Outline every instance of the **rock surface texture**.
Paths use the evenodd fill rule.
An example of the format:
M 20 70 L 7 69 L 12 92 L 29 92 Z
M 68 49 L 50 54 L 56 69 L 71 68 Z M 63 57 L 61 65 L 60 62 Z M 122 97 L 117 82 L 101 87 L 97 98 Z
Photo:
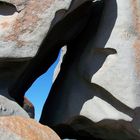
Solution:
M 0 57 L 21 57 L 19 58 L 26 57 L 33 57 L 36 53 L 45 37 L 50 27 L 52 21 L 54 17 L 57 10 L 63 9 L 67 9 L 70 4 L 71 0 L 42 0 L 40 3 L 40 0 L 2 0 L 0 1 L 1 9 L 2 7 L 4 11 L 0 10 L 0 39 L 1 37 L 0 44 Z M 10 7 L 15 7 L 15 12 L 10 14 L 6 14 Z M 10 4 L 9 7 L 4 4 L 2 4 L 2 2 L 6 2 Z
M 24 117 L 29 118 L 29 116 L 26 111 L 23 110 L 16 102 L 9 99 L 1 95 L 0 96 L 0 116 L 20 116 Z
M 27 119 L 20 117 L 0 117 L 0 139 L 3 140 L 60 140 L 60 139 L 55 132 L 48 127 L 46 126 L 44 126 L 31 119 Z
M 57 11 L 61 9 L 66 9 L 70 6 L 71 0 L 42 0 L 41 2 L 38 0 L 1 0 L 0 3 L 0 95 L 10 99 L 7 104 L 8 104 L 10 108 L 10 103 L 12 103 L 11 106 L 11 111 L 15 111 L 17 115 L 17 110 L 22 110 L 18 112 L 25 112 L 21 107 L 15 103 L 15 105 L 14 103 L 15 109 L 13 106 L 13 102 L 10 102 L 10 100 L 14 101 L 14 100 L 9 94 L 8 89 L 17 79 L 23 72 L 26 68 L 31 59 L 35 56 L 44 39 L 45 39 L 48 32 L 52 25 L 52 21 L 55 16 L 56 12 Z M 22 106 L 29 114 L 32 118 L 34 115 L 33 106 L 24 100 L 26 98 L 23 98 L 23 102 Z M 9 115 L 8 111 L 5 111 L 6 115 Z M 1 111 L 0 115 L 4 115 Z M 18 113 L 22 116 L 23 114 Z M 25 113 L 26 115 L 24 116 L 29 116 Z
M 138 50 L 139 42 L 139 22 L 140 18 L 139 9 L 139 0 L 134 1 L 128 0 L 126 4 L 125 0 L 109 0 L 104 2 L 104 6 L 100 21 L 100 23 L 96 32 L 94 30 L 97 26 L 94 25 L 97 18 L 94 14 L 85 28 L 85 29 L 71 44 L 67 44 L 67 52 L 64 57 L 58 77 L 54 83 L 49 96 L 44 107 L 43 113 L 40 121 L 53 127 L 59 126 L 60 128 L 55 130 L 59 132 L 61 127 L 66 129 L 66 133 L 71 130 L 71 133 L 75 134 L 75 132 L 81 124 L 80 120 L 77 119 L 78 123 L 73 130 L 73 129 L 67 127 L 70 118 L 72 118 L 77 115 L 85 116 L 95 123 L 89 127 L 85 128 L 85 136 L 86 134 L 86 130 L 95 130 L 86 137 L 91 136 L 101 139 L 126 140 L 132 139 L 139 140 L 140 138 L 139 131 L 140 133 L 140 98 L 140 91 L 139 87 L 140 83 L 139 74 L 139 48 Z M 79 135 L 84 134 L 84 128 L 80 131 Z M 115 132 L 104 135 L 108 132 L 112 130 Z M 88 121 L 84 121 L 84 125 L 88 124 Z M 99 124 L 105 128 L 103 129 L 98 125 Z M 60 131 L 60 135 L 65 136 Z M 75 121 L 72 124 L 74 127 Z M 129 133 L 130 130 L 133 133 Z
M 10 68 L 17 71 L 17 74 L 11 73 L 13 79 L 9 78 L 9 74 L 2 69 L 3 73 L 0 78 L 4 79 L 2 91 L 9 94 L 22 106 L 24 105 L 24 98 L 25 92 L 35 80 L 39 76 L 48 70 L 51 65 L 56 60 L 60 50 L 64 46 L 68 46 L 61 65 L 57 67 L 60 71 L 56 71 L 57 77 L 56 77 L 47 100 L 44 106 L 40 122 L 51 127 L 63 138 L 71 138 L 93 140 L 93 139 L 110 140 L 140 140 L 140 134 L 140 64 L 139 49 L 140 41 L 139 40 L 140 32 L 139 28 L 140 16 L 139 8 L 140 0 L 112 0 L 53 0 L 49 0 L 35 1 L 31 0 L 11 1 L 4 1 L 10 3 L 14 6 L 15 11 L 13 15 L 7 16 L 1 15 L 0 28 L 0 36 L 3 40 L 0 40 L 0 57 L 12 57 L 15 61 Z M 6 61 L 4 60 L 0 66 L 3 68 L 10 65 L 1 65 Z M 14 65 L 20 66 L 15 69 Z M 19 61 L 18 57 L 23 58 Z M 5 19 L 7 22 L 5 25 Z
M 49 30 L 57 20 L 57 19 L 52 22 L 57 13 L 57 11 L 62 9 L 65 11 L 70 6 L 71 0 L 21 0 L 1 0 L 0 3 L 0 139 L 3 140 L 59 140 L 59 138 L 53 131 L 48 128 L 41 125 L 32 120 L 26 119 L 30 117 L 34 118 L 34 107 L 24 96 L 23 100 L 22 109 L 9 94 L 8 89 L 17 79 L 25 70 L 31 60 L 36 54 L 39 48 L 44 41 L 47 35 Z M 2 117 L 4 116 L 15 116 L 13 117 Z M 21 116 L 25 118 L 15 117 L 16 116 Z
M 94 84 L 98 85 L 110 93 L 105 96 L 101 94 L 106 94 L 106 92 L 103 92 L 97 97 L 96 96 L 92 99 L 88 101 L 84 104 L 80 113 L 82 115 L 86 114 L 89 118 L 95 122 L 98 122 L 105 119 L 112 119 L 117 120 L 122 119 L 127 121 L 132 122 L 132 126 L 140 132 L 140 122 L 138 118 L 140 118 L 140 89 L 139 84 L 140 86 L 139 67 L 139 48 L 138 50 L 139 42 L 139 37 L 140 33 L 139 28 L 140 15 L 139 11 L 140 7 L 138 6 L 140 2 L 139 0 L 132 1 L 128 0 L 126 4 L 124 0 L 115 0 L 111 1 L 107 1 L 105 6 L 99 29 L 99 31 L 97 32 L 95 40 L 92 45 L 96 48 L 101 47 L 108 48 L 116 50 L 116 54 L 109 55 L 105 60 L 100 69 L 89 79 L 94 86 Z M 88 64 L 93 57 L 92 54 L 87 51 L 83 56 L 84 60 L 88 54 L 87 60 Z M 105 41 L 106 36 L 103 34 L 107 34 L 110 30 L 111 31 L 107 40 L 105 44 L 102 42 Z M 112 13 L 109 13 L 108 7 L 112 7 Z M 89 66 L 89 71 L 95 67 Z M 115 98 L 114 102 L 110 98 Z M 102 112 L 100 108 L 105 108 Z M 88 51 L 92 52 L 92 48 Z M 96 112 L 96 115 L 91 113 Z M 113 29 L 110 29 L 112 25 Z M 107 22 L 110 21 L 110 23 Z

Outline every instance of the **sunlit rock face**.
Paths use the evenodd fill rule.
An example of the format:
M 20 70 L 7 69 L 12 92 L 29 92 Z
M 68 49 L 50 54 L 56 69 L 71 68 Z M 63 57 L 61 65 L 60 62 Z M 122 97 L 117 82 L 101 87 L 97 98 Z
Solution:
M 61 127 L 68 128 L 65 126 L 70 126 L 69 130 L 74 134 L 74 131 L 79 130 L 83 131 L 89 128 L 93 130 L 90 134 L 98 138 L 105 139 L 111 139 L 118 140 L 122 139 L 120 130 L 122 130 L 124 140 L 133 139 L 138 140 L 140 137 L 139 133 L 140 131 L 140 120 L 139 122 L 140 114 L 140 87 L 139 89 L 140 81 L 139 76 L 140 72 L 139 67 L 139 34 L 140 36 L 139 27 L 140 16 L 139 9 L 140 0 L 131 1 L 133 0 L 124 1 L 126 0 L 109 0 L 104 2 L 104 7 L 100 22 L 96 27 L 94 23 L 97 18 L 93 17 L 94 21 L 90 17 L 90 22 L 86 25 L 85 31 L 80 34 L 78 38 L 76 38 L 72 44 L 67 44 L 67 52 L 61 65 L 61 69 L 54 83 L 49 96 L 44 107 L 43 113 L 40 121 L 54 127 L 60 134 L 65 137 L 61 132 Z M 91 120 L 93 124 L 88 120 L 84 120 L 83 125 L 81 119 L 77 120 L 77 125 L 74 126 L 75 122 L 70 119 L 78 115 L 82 115 Z M 106 129 L 114 131 L 114 137 L 111 133 L 106 134 Z M 88 128 L 83 126 L 89 123 Z M 94 28 L 98 28 L 96 32 L 95 32 Z M 81 130 L 79 126 L 84 127 Z M 133 132 L 129 135 L 126 135 L 130 132 Z M 117 123 L 117 126 L 114 124 Z
M 109 55 L 99 70 L 93 75 L 91 79 L 91 83 L 99 85 L 105 89 L 114 97 L 131 109 L 122 111 L 126 116 L 121 115 L 119 111 L 121 110 L 116 107 L 114 108 L 112 103 L 105 99 L 104 98 L 100 99 L 95 97 L 91 100 L 86 102 L 83 107 L 81 111 L 82 115 L 88 114 L 89 118 L 97 122 L 103 119 L 109 118 L 110 119 L 123 119 L 129 121 L 134 120 L 140 116 L 140 112 L 135 113 L 135 109 L 140 107 L 140 89 L 139 84 L 140 86 L 139 72 L 140 74 L 139 67 L 139 34 L 140 36 L 139 27 L 139 23 L 140 17 L 139 10 L 139 6 L 140 0 L 133 1 L 129 0 L 126 4 L 124 0 L 117 0 L 113 2 L 109 1 L 106 4 L 100 26 L 94 42 L 91 45 L 97 48 L 99 47 L 110 48 L 115 49 L 117 53 L 112 55 Z M 113 23 L 113 18 L 116 16 L 112 30 L 109 35 L 107 40 L 105 44 L 103 44 L 110 28 Z M 85 58 L 88 54 L 89 56 L 87 60 L 89 62 L 91 58 L 90 51 L 92 51 L 92 47 L 88 52 L 85 53 Z M 114 9 L 111 14 L 107 8 L 113 6 Z M 97 113 L 90 115 L 91 110 Z M 104 108 L 103 113 L 99 108 Z M 89 70 L 92 69 L 92 64 L 89 68 Z M 140 124 L 138 120 L 139 126 L 138 129 L 140 129 Z M 107 22 L 110 21 L 110 24 Z M 134 125 L 138 125 L 134 123 Z
M 36 120 L 21 118 L 23 117 L 17 117 L 11 116 L 9 117 L 0 117 L 0 132 L 1 140 L 60 140 L 59 136 L 52 130 L 49 127 L 45 126 L 42 125 L 35 121 Z
M 35 55 L 47 33 L 50 27 L 51 22 L 54 17 L 57 10 L 63 9 L 67 9 L 70 4 L 71 0 L 41 0 L 43 1 L 35 0 L 13 0 L 15 1 L 9 0 L 1 0 L 0 3 L 0 9 L 1 7 L 0 14 L 0 57 L 32 57 Z

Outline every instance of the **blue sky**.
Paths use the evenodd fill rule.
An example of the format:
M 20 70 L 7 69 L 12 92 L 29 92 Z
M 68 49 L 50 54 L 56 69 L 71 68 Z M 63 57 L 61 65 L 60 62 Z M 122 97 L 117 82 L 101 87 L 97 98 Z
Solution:
M 26 93 L 26 97 L 32 102 L 35 108 L 35 119 L 38 121 L 40 117 L 42 109 L 43 106 L 47 97 L 49 92 L 52 85 L 52 81 L 53 75 L 54 70 L 58 62 L 59 57 L 56 62 L 49 68 L 49 70 L 37 79 L 36 80 L 28 90 Z

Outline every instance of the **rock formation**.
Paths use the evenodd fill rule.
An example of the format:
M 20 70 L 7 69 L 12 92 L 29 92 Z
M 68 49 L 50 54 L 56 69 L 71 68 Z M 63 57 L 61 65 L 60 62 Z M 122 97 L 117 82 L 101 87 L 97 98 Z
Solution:
M 139 59 L 138 55 L 139 35 L 138 25 L 139 21 L 139 12 L 138 1 L 133 2 L 128 0 L 126 4 L 124 0 L 109 0 L 104 2 L 104 7 L 98 27 L 95 24 L 95 18 L 97 21 L 97 18 L 93 13 L 83 32 L 71 43 L 67 45 L 67 52 L 63 59 L 61 66 L 61 69 L 53 85 L 48 98 L 45 104 L 40 122 L 48 125 L 55 129 L 62 138 L 69 134 L 69 138 L 83 137 L 92 139 L 92 138 L 120 140 L 125 140 L 133 139 L 137 140 L 140 139 L 139 130 L 140 132 L 140 124 L 139 117 L 140 119 L 139 84 L 140 83 L 139 76 Z M 85 116 L 87 118 L 91 121 L 85 119 L 83 125 L 79 115 Z M 76 122 L 74 119 L 76 115 L 77 117 Z M 72 123 L 68 123 L 73 119 Z M 95 28 L 98 28 L 96 33 Z M 86 128 L 86 124 L 89 124 Z
M 55 132 L 46 126 L 44 126 L 31 119 L 26 119 L 22 117 L 16 117 L 12 116 L 10 117 L 0 117 L 0 139 L 3 140 L 60 140 L 60 139 Z
M 47 124 L 51 125 L 58 124 L 62 122 L 67 120 L 67 119 L 72 117 L 78 115 L 85 101 L 93 97 L 93 94 L 89 93 L 88 92 L 89 87 L 87 82 L 86 80 L 83 84 L 84 80 L 81 79 L 80 75 L 79 71 L 81 71 L 81 68 L 78 69 L 78 68 L 82 53 L 83 53 L 86 47 L 85 47 L 95 34 L 96 32 L 97 27 L 99 23 L 99 18 L 101 14 L 102 10 L 102 7 L 103 3 L 99 2 L 91 3 L 94 5 L 90 12 L 90 16 L 85 28 L 84 29 L 77 38 L 76 38 L 71 42 L 67 44 L 67 50 L 66 54 L 63 59 L 63 63 L 62 63 L 60 72 L 55 81 L 50 92 L 48 99 L 45 106 L 44 107 L 44 111 L 42 115 L 41 122 L 43 123 L 47 122 Z M 88 85 L 87 89 L 83 89 L 86 88 L 84 84 Z M 68 99 L 66 100 L 61 102 L 61 99 Z M 51 119 L 53 115 L 55 118 Z M 62 112 L 65 110 L 65 114 Z M 46 115 L 44 114 L 47 114 L 47 118 L 46 120 Z M 56 112 L 56 117 L 54 115 Z M 81 80 L 83 81 L 81 83 L 80 80 Z M 63 94 L 63 93 L 67 93 L 68 94 Z M 58 99 L 59 100 L 54 100 L 54 99 Z M 74 92 L 76 89 L 76 93 Z M 85 94 L 84 96 L 84 92 L 85 90 Z M 71 112 L 69 112 L 70 110 L 71 108 Z M 63 113 L 63 117 L 61 114 Z M 93 28 L 90 27 L 94 26 L 93 27 Z M 116 53 L 114 52 L 113 52 L 111 53 Z M 105 52 L 104 55 L 106 55 Z M 59 104 L 59 106 L 56 105 Z M 67 86 L 66 88 L 64 87 Z M 57 94 L 54 93 L 59 93 Z M 72 95 L 69 94 L 71 93 Z M 70 97 L 72 96 L 73 98 Z
M 2 0 L 0 14 L 0 38 L 0 65 L 1 69 L 0 80 L 1 84 L 0 89 L 2 95 L 16 102 L 24 108 L 28 113 L 33 115 L 33 107 L 29 102 L 24 99 L 25 91 L 29 88 L 36 78 L 48 70 L 51 65 L 56 59 L 60 50 L 65 45 L 67 49 L 61 64 L 59 74 L 56 69 L 57 75 L 45 104 L 43 110 L 40 122 L 51 127 L 58 133 L 61 138 L 91 139 L 114 140 L 127 140 L 131 139 L 140 140 L 140 104 L 139 100 L 140 96 L 139 87 L 140 82 L 139 77 L 139 36 L 140 35 L 139 28 L 140 13 L 139 12 L 139 0 L 129 0 L 99 0 L 45 0 L 39 1 L 23 0 Z M 5 5 L 12 8 L 10 12 L 5 12 Z
M 47 33 L 50 27 L 50 25 L 55 15 L 56 11 L 60 10 L 61 9 L 67 9 L 70 4 L 71 0 L 42 0 L 41 2 L 38 0 L 13 0 L 15 1 L 9 0 L 1 0 L 0 21 L 0 39 L 1 37 L 0 44 L 1 44 L 0 49 L 0 57 L 14 57 L 12 58 L 19 57 L 17 58 L 33 57 L 36 53 L 42 42 L 46 36 Z M 2 2 L 7 3 L 11 4 L 10 5 L 9 7 L 13 7 L 12 9 L 16 8 L 14 13 L 14 9 L 12 15 L 8 14 L 6 16 L 6 12 L 10 9 L 8 8 L 7 8 L 6 4 L 2 4 Z M 1 9 L 3 8 L 4 10 Z
M 28 64 L 22 73 L 18 78 L 14 84 L 9 88 L 9 92 L 12 97 L 21 105 L 23 105 L 23 100 L 25 92 L 31 85 L 35 79 L 43 73 L 48 70 L 48 69 L 53 63 L 56 59 L 58 55 L 60 49 L 66 44 L 74 40 L 80 33 L 83 30 L 87 23 L 90 17 L 91 11 L 96 7 L 95 10 L 100 6 L 95 7 L 98 5 L 98 1 L 96 5 L 91 1 L 79 0 L 81 1 L 73 1 L 71 5 L 68 10 L 61 10 L 57 11 L 53 20 L 49 31 L 46 37 L 41 44 L 37 54 L 35 56 Z
M 29 118 L 28 114 L 15 102 L 1 95 L 0 96 L 0 116 L 20 116 L 24 117 Z
M 21 97 L 22 101 L 22 107 L 15 102 L 16 98 L 15 99 L 10 95 L 8 90 L 22 74 L 26 69 L 26 68 L 32 59 L 36 54 L 39 48 L 46 37 L 49 30 L 57 20 L 57 19 L 52 22 L 58 10 L 58 14 L 65 10 L 60 9 L 67 9 L 72 1 L 70 0 L 41 0 L 43 1 L 35 0 L 1 0 L 0 3 L 0 63 L 0 116 L 21 116 L 24 118 L 12 117 L 14 118 L 8 117 L 0 117 L 0 139 L 6 140 L 22 140 L 20 139 L 38 140 L 49 139 L 47 140 L 56 139 L 54 140 L 60 139 L 51 130 L 29 120 L 26 118 L 34 117 L 34 107 L 29 100 L 28 101 L 25 97 Z M 20 97 L 20 92 L 16 96 Z M 39 127 L 41 130 L 35 129 Z M 27 126 L 24 125 L 27 124 Z
M 25 117 L 29 115 L 15 102 L 14 104 L 15 99 L 10 96 L 13 94 L 9 95 L 8 88 L 12 86 L 17 80 L 24 71 L 26 71 L 26 68 L 30 62 L 37 52 L 42 43 L 45 39 L 47 34 L 49 30 L 58 19 L 55 19 L 52 23 L 52 19 L 55 17 L 56 11 L 61 11 L 57 14 L 61 13 L 62 9 L 66 9 L 70 6 L 71 0 L 53 0 L 55 1 L 47 0 L 38 1 L 26 0 L 17 0 L 13 1 L 9 0 L 1 0 L 0 3 L 0 59 L 0 95 L 3 96 L 1 100 L 7 100 L 8 104 L 8 105 L 12 104 L 11 109 L 12 112 L 16 112 L 17 115 L 17 110 L 22 110 L 21 111 L 22 113 L 19 111 L 19 115 L 23 116 L 23 113 Z M 34 113 L 33 112 L 33 107 L 24 97 L 22 98 L 19 93 L 17 94 L 12 97 L 18 96 L 19 98 L 21 97 L 22 103 L 22 107 L 33 117 Z M 6 104 L 5 106 L 3 102 L 2 108 L 5 108 Z M 8 115 L 8 111 L 5 112 L 7 116 Z M 16 86 L 20 85 L 20 81 Z M 12 100 L 13 102 L 9 101 Z M 4 99 L 7 98 L 9 99 Z M 4 113 L 0 114 L 1 115 Z

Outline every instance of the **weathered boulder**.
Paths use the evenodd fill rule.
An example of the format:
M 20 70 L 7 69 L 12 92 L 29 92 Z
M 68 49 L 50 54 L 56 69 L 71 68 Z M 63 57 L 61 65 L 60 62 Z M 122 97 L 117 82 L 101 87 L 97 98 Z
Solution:
M 93 63 L 89 63 L 85 65 L 85 61 L 83 57 L 82 59 L 82 54 L 84 53 L 86 49 L 89 49 L 88 45 L 94 38 L 96 34 L 99 24 L 100 19 L 101 17 L 104 4 L 100 1 L 96 1 L 91 3 L 90 3 L 92 7 L 90 11 L 89 17 L 84 28 L 77 37 L 76 37 L 69 43 L 67 43 L 67 51 L 64 57 L 62 62 L 60 71 L 55 81 L 54 82 L 50 92 L 48 98 L 45 103 L 40 122 L 52 126 L 63 123 L 72 117 L 79 115 L 82 107 L 85 102 L 93 97 L 94 95 L 93 91 L 91 89 L 90 85 L 90 81 L 86 80 L 86 78 L 88 79 L 90 75 L 87 75 L 89 71 L 82 73 L 84 68 L 88 67 L 89 65 L 93 65 L 96 60 L 98 65 L 98 58 L 96 59 L 92 59 Z M 99 65 L 109 54 L 117 53 L 114 50 L 107 53 L 103 51 L 99 51 L 101 52 L 100 56 L 104 58 L 99 58 Z M 94 47 L 90 47 L 93 49 L 94 51 Z M 86 58 L 88 56 L 85 56 L 85 60 Z M 93 51 L 90 53 L 94 53 Z M 47 119 L 46 117 L 47 114 Z
M 0 116 L 20 116 L 24 117 L 29 118 L 29 116 L 26 111 L 22 110 L 24 109 L 22 108 L 14 101 L 13 102 L 11 98 L 9 99 L 4 96 L 0 95 Z
M 105 119 L 111 119 L 118 120 L 123 119 L 123 120 L 131 122 L 132 126 L 140 132 L 140 120 L 139 122 L 140 114 L 140 94 L 139 59 L 139 51 L 138 47 L 139 43 L 139 37 L 140 33 L 139 26 L 140 15 L 139 10 L 139 0 L 134 1 L 128 0 L 126 4 L 124 0 L 115 0 L 111 1 L 109 0 L 106 4 L 104 9 L 103 16 L 99 27 L 99 31 L 97 32 L 96 37 L 94 41 L 91 45 L 98 48 L 98 46 L 103 47 L 106 49 L 108 48 L 116 50 L 116 54 L 108 55 L 104 62 L 97 72 L 89 76 L 91 83 L 99 88 L 95 90 L 100 93 L 92 98 L 92 99 L 87 101 L 83 106 L 79 114 L 86 116 L 95 122 L 98 122 Z M 83 54 L 83 58 L 81 60 L 85 59 L 85 64 L 94 63 L 92 59 L 96 58 L 90 52 L 95 49 L 91 49 Z M 92 74 L 92 72 L 95 67 L 90 65 L 82 70 L 88 71 Z M 110 13 L 109 7 L 112 7 L 112 13 Z M 101 112 L 101 108 L 103 109 Z
M 15 1 L 9 0 L 1 0 L 0 5 L 1 8 L 0 13 L 0 39 L 1 37 L 0 44 L 0 57 L 19 57 L 17 58 L 31 57 L 35 56 L 36 53 L 47 34 L 51 24 L 56 12 L 57 11 L 61 9 L 66 9 L 69 7 L 71 0 L 41 0 L 43 1 L 37 0 L 13 0 Z M 11 15 L 6 12 L 15 8 L 15 11 L 11 12 Z
M 2 95 L 9 99 L 15 101 L 11 97 L 8 92 L 8 88 L 13 84 L 22 73 L 23 72 L 30 61 L 35 55 L 37 52 L 43 41 L 46 37 L 48 32 L 52 25 L 52 20 L 53 20 L 55 16 L 57 11 L 61 9 L 68 9 L 69 6 L 71 2 L 71 0 L 41 0 L 43 1 L 35 0 L 1 0 L 0 3 L 0 95 Z M 29 114 L 29 109 L 32 117 L 33 117 L 34 113 L 33 112 L 33 107 L 26 105 L 29 104 L 24 102 L 24 98 L 20 99 L 25 103 L 21 105 Z M 20 98 L 20 94 L 19 92 L 16 96 Z M 9 107 L 10 107 L 10 103 L 8 99 L 8 103 Z M 22 109 L 21 112 L 25 111 L 21 108 L 18 109 Z M 11 104 L 12 107 L 14 105 L 12 104 Z M 17 109 L 17 105 L 15 108 Z M 8 116 L 8 111 L 7 114 Z
M 140 96 L 139 87 L 140 82 L 139 77 L 139 48 L 138 50 L 140 32 L 139 31 L 139 1 L 137 0 L 133 2 L 130 0 L 127 1 L 123 0 L 110 0 L 106 1 L 102 0 L 73 0 L 68 10 L 61 10 L 57 12 L 53 20 L 49 31 L 46 37 L 43 41 L 37 54 L 30 62 L 23 72 L 18 78 L 16 82 L 9 90 L 10 95 L 20 104 L 23 105 L 24 96 L 25 92 L 37 77 L 44 73 L 57 58 L 60 48 L 67 44 L 67 52 L 63 59 L 61 66 L 61 69 L 53 85 L 48 98 L 44 106 L 40 122 L 54 128 L 62 138 L 95 139 L 101 139 L 106 140 L 110 139 L 117 140 L 127 140 L 131 139 L 138 140 L 140 139 L 139 133 L 140 129 L 140 104 L 139 100 Z M 80 117 L 84 115 L 84 119 L 72 119 L 76 116 Z
M 3 140 L 60 140 L 59 136 L 52 130 L 49 127 L 45 126 L 42 125 L 31 119 L 27 119 L 20 117 L 15 117 L 11 116 L 13 117 L 0 117 L 0 139 Z

